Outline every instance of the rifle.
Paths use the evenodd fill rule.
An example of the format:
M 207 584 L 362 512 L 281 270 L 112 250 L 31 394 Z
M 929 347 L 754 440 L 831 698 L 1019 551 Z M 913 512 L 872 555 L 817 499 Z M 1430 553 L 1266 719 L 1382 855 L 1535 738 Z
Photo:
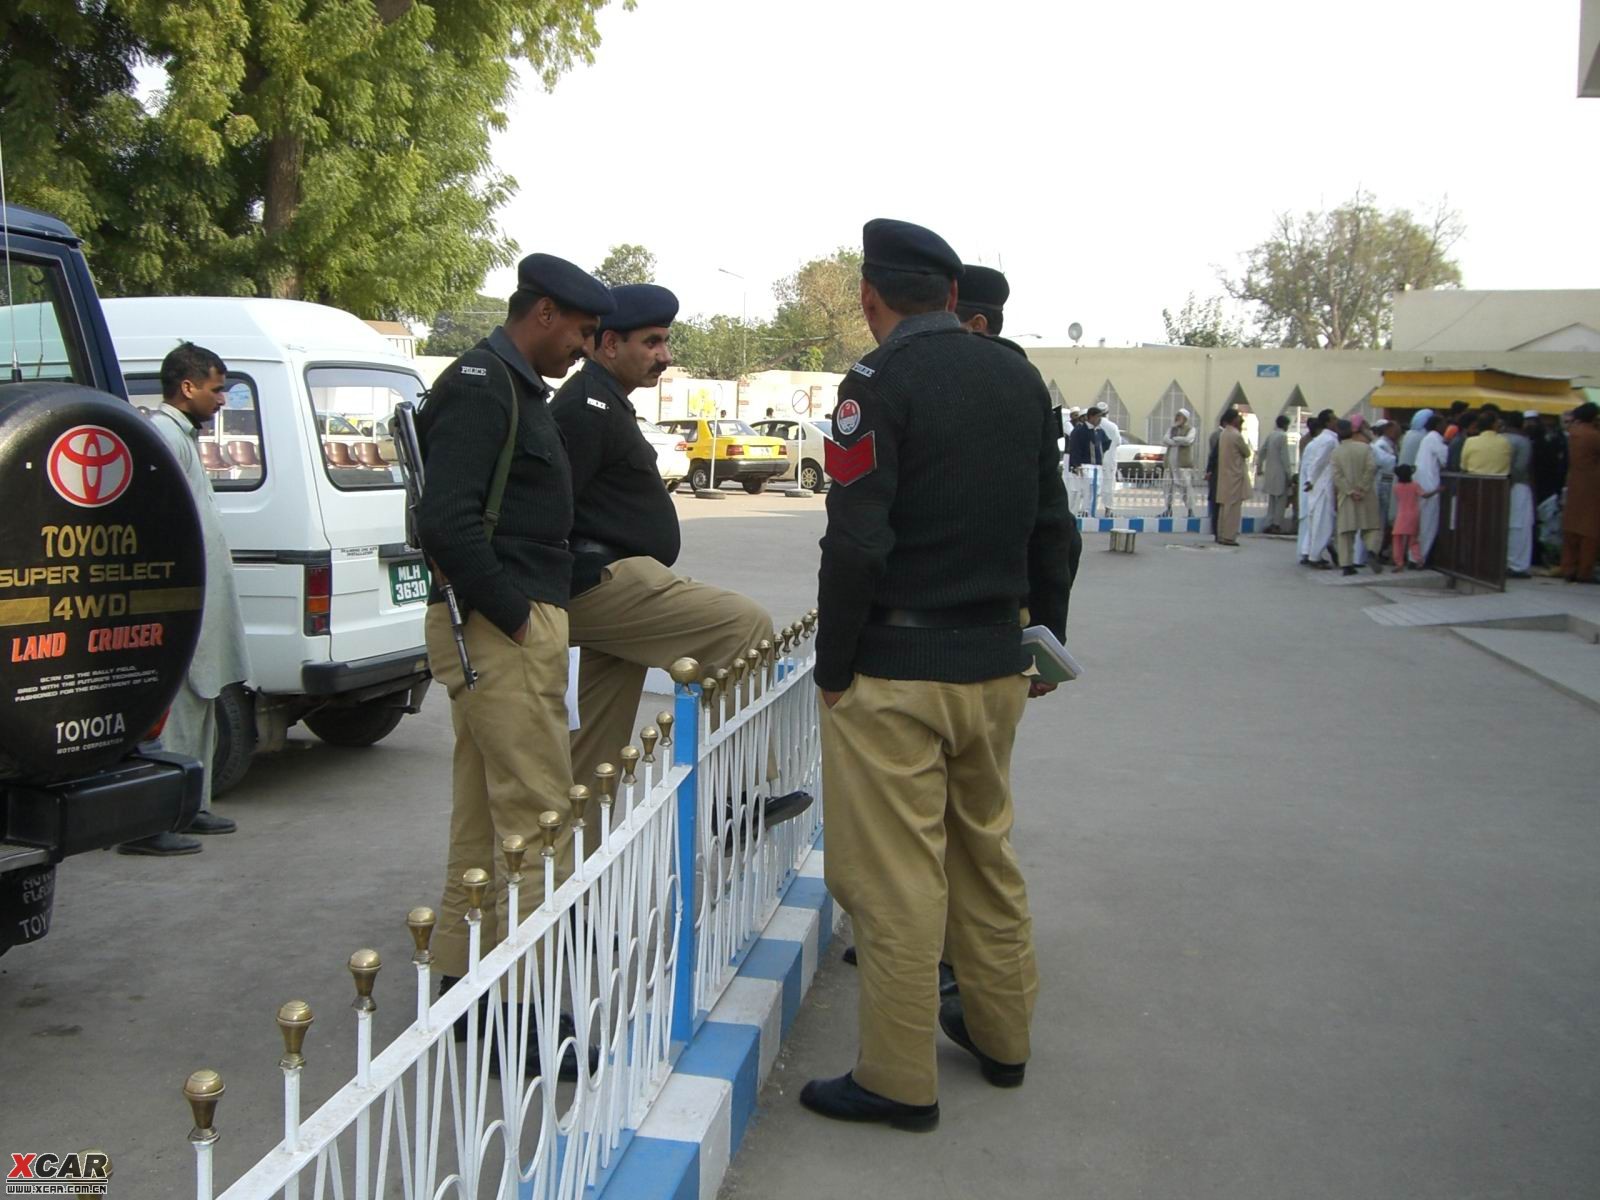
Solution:
M 467 689 L 474 690 L 478 675 L 471 663 L 463 632 L 464 623 L 453 586 L 426 554 L 418 530 L 418 515 L 424 488 L 424 466 L 415 424 L 415 407 L 410 401 L 403 401 L 396 406 L 391 428 L 407 497 L 406 512 L 406 543 L 423 553 L 430 569 L 440 580 L 454 640 L 462 668 Z

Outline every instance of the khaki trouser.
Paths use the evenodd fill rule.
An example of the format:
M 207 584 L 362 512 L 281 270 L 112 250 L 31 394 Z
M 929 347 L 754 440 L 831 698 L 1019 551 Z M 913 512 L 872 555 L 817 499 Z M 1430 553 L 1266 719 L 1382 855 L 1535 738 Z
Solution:
M 1236 542 L 1239 536 L 1242 514 L 1242 501 L 1233 501 L 1218 505 L 1217 512 L 1215 534 L 1218 540 L 1225 542 Z
M 1351 530 L 1338 532 L 1339 558 L 1341 566 L 1361 565 L 1356 556 L 1356 545 L 1358 531 Z M 1360 530 L 1359 536 L 1367 552 L 1374 560 L 1381 555 L 1383 540 L 1383 530 L 1379 528 Z
M 424 626 L 431 670 L 448 691 L 456 740 L 452 768 L 452 813 L 443 900 L 432 948 L 436 970 L 455 977 L 465 976 L 468 956 L 467 904 L 461 877 L 470 867 L 488 869 L 494 881 L 494 903 L 485 907 L 481 928 L 482 951 L 485 955 L 509 932 L 504 862 L 500 850 L 501 839 L 518 833 L 528 840 L 529 851 L 518 905 L 522 919 L 544 898 L 538 853 L 540 813 L 550 809 L 570 817 L 567 792 L 571 784 L 565 692 L 567 677 L 567 612 L 551 604 L 531 603 L 526 640 L 519 645 L 479 613 L 470 613 L 464 629 L 468 653 L 479 676 L 475 690 L 466 690 L 444 603 L 429 605 Z M 570 873 L 570 831 L 562 851 L 564 874 Z
M 960 982 L 966 1025 L 976 1045 L 997 1061 L 1020 1064 L 1029 1058 L 1029 1024 L 1039 984 L 1025 886 L 1009 836 L 1014 821 L 1008 773 L 1015 731 L 1027 697 L 1028 683 L 1020 674 L 974 684 L 888 680 L 857 674 L 851 686 L 821 720 L 827 851 L 824 870 L 828 889 L 851 916 L 858 953 L 860 1047 L 854 1077 L 864 1088 L 904 1103 L 924 1105 L 937 1101 L 935 1032 L 938 1004 L 938 963 L 943 945 Z
M 165 750 L 198 759 L 204 769 L 200 811 L 211 811 L 213 768 L 218 738 L 215 700 L 202 698 L 185 679 L 171 704 L 160 738 L 161 745 Z
M 774 634 L 771 618 L 759 604 L 740 594 L 678 576 L 652 558 L 636 557 L 617 561 L 603 570 L 600 584 L 569 601 L 569 636 L 571 644 L 581 647 L 579 699 L 580 728 L 572 734 L 571 757 L 576 781 L 591 785 L 595 767 L 604 762 L 618 763 L 620 750 L 634 740 L 633 726 L 648 667 L 668 668 L 675 659 L 688 655 L 700 662 L 702 675 L 710 674 Z M 768 779 L 776 777 L 775 761 L 769 756 Z

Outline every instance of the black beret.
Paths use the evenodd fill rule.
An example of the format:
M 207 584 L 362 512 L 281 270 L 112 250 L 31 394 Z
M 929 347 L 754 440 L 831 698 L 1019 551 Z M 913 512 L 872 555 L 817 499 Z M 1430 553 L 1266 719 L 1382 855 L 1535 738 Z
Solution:
M 572 263 L 548 254 L 536 253 L 523 258 L 518 265 L 518 288 L 546 296 L 567 308 L 581 312 L 601 316 L 611 313 L 615 307 L 610 290 L 592 276 Z
M 624 333 L 643 328 L 670 326 L 676 317 L 679 307 L 678 299 L 669 289 L 653 284 L 629 284 L 611 288 L 611 295 L 615 305 L 614 311 L 601 319 L 599 331 L 613 330 Z
M 1009 285 L 1004 275 L 996 269 L 978 265 L 966 264 L 963 269 L 958 290 L 958 308 L 978 310 L 991 315 L 1000 315 L 1009 296 Z
M 879 218 L 867 222 L 863 229 L 863 261 L 866 266 L 918 274 L 935 275 L 954 279 L 962 276 L 962 264 L 958 255 L 939 235 L 924 227 L 898 220 Z

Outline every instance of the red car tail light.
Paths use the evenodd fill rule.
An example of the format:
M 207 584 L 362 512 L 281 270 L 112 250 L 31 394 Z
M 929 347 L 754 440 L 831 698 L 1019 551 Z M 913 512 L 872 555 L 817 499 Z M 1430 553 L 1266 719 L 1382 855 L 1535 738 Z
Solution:
M 309 565 L 305 566 L 304 609 L 304 630 L 306 636 L 321 636 L 330 634 L 331 594 L 331 564 Z

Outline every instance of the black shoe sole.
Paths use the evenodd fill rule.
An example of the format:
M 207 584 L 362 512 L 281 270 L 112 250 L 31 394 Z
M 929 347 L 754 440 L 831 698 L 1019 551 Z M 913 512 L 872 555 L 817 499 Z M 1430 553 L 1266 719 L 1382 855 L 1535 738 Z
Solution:
M 941 1011 L 939 1019 L 940 1027 L 950 1040 L 977 1059 L 982 1077 L 994 1087 L 1010 1089 L 1020 1087 L 1025 1079 L 1026 1064 L 1005 1064 L 992 1059 L 977 1048 L 964 1028 L 964 1024 L 958 1025 L 949 1019 L 946 1013 Z
M 800 1100 L 803 1107 L 827 1119 L 859 1124 L 882 1124 L 899 1131 L 919 1133 L 931 1132 L 937 1129 L 941 1117 L 936 1106 L 933 1112 L 927 1114 L 909 1113 L 898 1115 L 845 1115 L 812 1105 L 802 1092 Z

